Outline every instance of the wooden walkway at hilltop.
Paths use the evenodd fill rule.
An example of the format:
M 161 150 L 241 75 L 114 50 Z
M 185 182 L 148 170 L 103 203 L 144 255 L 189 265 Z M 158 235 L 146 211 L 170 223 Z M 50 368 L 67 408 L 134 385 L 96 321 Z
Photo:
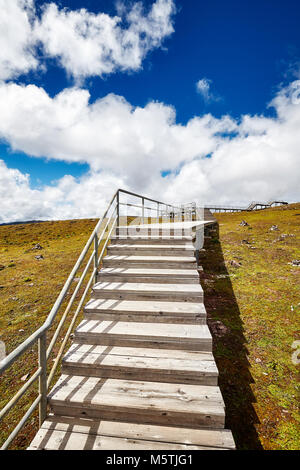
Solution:
M 75 331 L 74 342 L 64 358 L 61 377 L 47 397 L 51 411 L 28 449 L 48 449 L 151 450 L 234 449 L 235 445 L 230 430 L 225 430 L 225 408 L 218 384 L 218 372 L 212 352 L 212 338 L 206 322 L 206 315 L 193 244 L 193 223 L 185 223 L 185 235 L 177 236 L 174 223 L 171 228 L 161 224 L 157 227 L 158 235 L 152 238 L 148 226 L 142 226 L 138 235 L 131 237 L 120 235 L 120 231 L 113 237 L 92 292 L 92 297 L 85 307 L 83 320 Z

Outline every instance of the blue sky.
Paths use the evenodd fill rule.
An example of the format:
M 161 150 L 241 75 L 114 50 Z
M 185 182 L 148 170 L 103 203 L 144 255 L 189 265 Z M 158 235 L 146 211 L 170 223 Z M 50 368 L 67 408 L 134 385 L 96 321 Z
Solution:
M 69 218 L 74 208 L 82 216 L 95 216 L 109 196 L 109 187 L 119 185 L 170 199 L 235 202 L 282 197 L 297 201 L 298 195 L 299 160 L 297 135 L 299 111 L 298 92 L 300 73 L 300 3 L 294 0 L 227 1 L 213 0 L 209 2 L 186 0 L 145 0 L 137 14 L 135 2 L 118 2 L 93 0 L 48 2 L 27 0 L 10 0 L 14 7 L 8 8 L 4 0 L 0 0 L 0 6 L 8 9 L 5 16 L 6 28 L 15 28 L 18 17 L 21 38 L 14 44 L 14 35 L 4 34 L 0 24 L 0 45 L 13 47 L 9 58 L 0 54 L 0 83 L 2 87 L 0 98 L 0 158 L 3 162 L 1 178 L 4 204 L 0 221 L 31 217 L 48 218 Z M 105 36 L 99 19 L 96 30 L 92 20 L 103 12 L 107 21 L 117 15 L 122 18 L 118 31 L 114 28 Z M 134 36 L 135 53 L 127 57 L 128 49 L 119 49 L 118 41 L 122 42 L 128 29 Z M 106 189 L 99 193 L 100 205 L 88 207 L 98 180 Z M 100 60 L 97 69 L 97 47 L 100 51 L 113 39 L 111 56 Z M 86 199 L 85 207 L 78 209 L 75 200 L 82 190 Z M 68 102 L 57 105 L 57 95 L 68 93 Z M 80 38 L 75 36 L 79 26 L 83 28 L 90 24 Z M 21 204 L 15 196 L 19 192 L 27 195 Z M 133 10 L 138 17 L 138 21 L 127 15 Z M 149 16 L 155 5 L 157 16 Z M 105 67 L 111 67 L 109 73 L 102 73 Z M 75 28 L 72 13 L 77 15 Z M 276 140 L 281 133 L 284 139 Z

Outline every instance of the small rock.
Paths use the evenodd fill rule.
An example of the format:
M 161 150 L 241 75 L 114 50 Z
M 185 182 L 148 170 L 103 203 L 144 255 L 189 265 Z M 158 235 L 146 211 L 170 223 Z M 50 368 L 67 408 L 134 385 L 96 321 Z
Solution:
M 35 256 L 35 259 L 40 260 L 44 259 L 43 255 L 39 255 Z
M 249 224 L 245 221 L 243 219 L 239 225 L 242 226 L 249 226 Z
M 236 268 L 238 268 L 242 266 L 242 264 L 234 260 L 231 260 L 230 263 L 230 265 Z
M 220 321 L 215 321 L 210 325 L 211 327 L 212 333 L 217 336 L 222 336 L 228 333 L 229 332 L 229 328 L 226 326 Z
M 25 374 L 25 375 L 21 377 L 21 381 L 26 381 L 30 375 L 29 373 L 27 374 Z
M 24 329 L 20 329 L 17 331 L 21 332 L 24 332 Z
M 241 241 L 242 244 L 248 244 L 249 246 L 250 242 L 249 241 L 244 239 L 244 240 Z
M 0 271 L 6 268 L 5 267 L 4 265 L 0 265 Z
M 287 234 L 281 234 L 278 239 L 275 239 L 272 243 L 280 242 L 286 240 L 284 239 L 291 236 Z
M 272 225 L 270 228 L 271 231 L 275 231 L 279 230 L 278 226 L 276 225 Z
M 38 250 L 42 250 L 44 248 L 38 243 L 31 248 L 25 251 L 25 253 L 28 253 L 32 251 Z
M 292 266 L 300 266 L 300 260 L 292 260 L 292 264 L 291 262 Z
M 38 243 L 31 249 L 34 250 L 40 250 L 44 248 Z
M 263 361 L 259 358 L 256 358 L 255 361 L 256 363 L 260 363 Z

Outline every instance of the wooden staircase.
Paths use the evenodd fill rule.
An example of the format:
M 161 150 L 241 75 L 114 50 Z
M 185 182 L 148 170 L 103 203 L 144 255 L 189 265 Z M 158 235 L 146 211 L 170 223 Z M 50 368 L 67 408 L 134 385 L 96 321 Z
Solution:
M 230 431 L 225 429 L 225 408 L 218 384 L 218 372 L 212 353 L 212 338 L 206 323 L 206 315 L 195 257 L 191 229 L 189 235 L 166 237 L 162 229 L 154 239 L 146 232 L 134 237 L 121 236 L 117 233 L 112 239 L 92 293 L 91 300 L 85 305 L 84 318 L 76 330 L 73 343 L 63 360 L 61 377 L 48 396 L 51 413 L 45 421 L 31 444 L 29 449 L 51 449 L 150 450 L 234 449 L 235 445 Z

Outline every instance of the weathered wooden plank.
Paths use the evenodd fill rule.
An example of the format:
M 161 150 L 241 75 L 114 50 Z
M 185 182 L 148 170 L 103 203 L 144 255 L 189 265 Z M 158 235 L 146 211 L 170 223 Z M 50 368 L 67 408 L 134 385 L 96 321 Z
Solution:
M 49 402 L 54 412 L 61 415 L 81 416 L 114 420 L 140 422 L 147 424 L 161 424 L 182 426 L 220 428 L 224 427 L 224 403 L 219 388 L 214 386 L 175 384 L 167 383 L 162 387 L 160 382 L 147 382 L 107 379 L 90 377 L 68 376 L 62 375 L 57 384 L 49 395 Z
M 200 338 L 211 340 L 211 335 L 207 326 L 207 325 L 182 325 L 169 324 L 165 325 L 154 323 L 147 324 L 147 329 L 145 330 L 142 323 L 136 322 L 111 322 L 105 321 L 83 320 L 75 331 L 78 332 L 91 332 L 99 334 L 103 333 L 107 333 L 119 335 L 130 335 L 139 337 L 148 336 L 159 340 L 159 339 L 164 337 L 172 339 L 193 339 L 197 340 Z
M 167 350 L 156 348 L 157 349 L 145 348 L 120 347 L 116 346 L 113 347 L 100 345 L 91 345 L 78 343 L 74 342 L 65 356 L 74 352 L 79 352 L 82 354 L 87 354 L 92 353 L 100 356 L 108 354 L 120 356 L 131 356 L 143 358 L 145 357 L 152 358 L 163 358 L 161 359 L 170 358 L 184 360 L 192 360 L 197 362 L 202 361 L 214 361 L 214 357 L 211 352 L 195 351 L 174 350 L 170 349 Z
M 87 304 L 84 311 L 86 319 L 116 321 L 120 321 L 129 322 L 127 321 L 150 322 L 192 324 L 206 324 L 206 311 L 203 303 L 193 302 L 182 302 L 152 301 L 135 301 L 116 299 L 96 299 L 92 298 Z
M 124 299 L 133 300 L 158 300 L 160 299 L 170 301 L 202 302 L 203 298 L 203 291 L 200 284 L 176 284 L 154 283 L 150 283 L 132 282 L 128 283 L 124 282 L 99 282 L 94 285 L 93 290 L 93 295 L 98 298 Z
M 75 335 L 77 341 L 82 343 L 93 344 L 128 346 L 135 347 L 167 348 L 211 351 L 212 345 L 212 339 L 207 325 L 183 324 L 147 323 L 147 328 L 144 328 L 142 323 L 134 322 L 116 322 L 88 320 L 83 320 L 76 330 Z
M 85 419 L 50 415 L 46 421 L 41 425 L 43 430 L 71 431 L 86 434 L 108 436 L 132 439 L 145 439 L 151 441 L 156 441 L 209 447 L 234 449 L 235 447 L 231 431 L 224 429 L 217 430 L 203 429 L 196 429 L 149 425 L 134 423 L 129 423 L 100 420 Z
M 214 361 L 196 360 L 188 357 L 188 355 L 183 359 L 171 357 L 155 357 L 141 356 L 133 352 L 129 355 L 124 355 L 110 354 L 109 347 L 107 353 L 103 353 L 82 351 L 80 347 L 71 349 L 64 358 L 63 363 L 63 373 L 71 375 L 79 375 L 134 380 L 138 380 L 142 377 L 144 381 L 155 381 L 173 383 L 184 383 L 210 385 L 217 385 L 218 371 Z M 132 350 L 137 352 L 137 348 Z
M 94 312 L 85 312 L 85 318 L 93 320 L 111 321 L 134 322 L 138 321 L 144 323 L 151 323 L 154 321 L 158 323 L 175 324 L 185 324 L 206 325 L 206 317 L 202 317 L 198 315 L 181 316 L 179 315 L 175 316 L 165 315 L 139 314 L 125 313 L 123 312 L 118 314 L 116 313 Z
M 97 312 L 104 311 L 108 313 L 118 313 L 145 314 L 179 316 L 199 315 L 200 316 L 206 317 L 206 312 L 204 304 L 201 302 L 197 303 L 191 302 L 178 302 L 156 301 L 134 301 L 126 300 L 104 299 L 97 299 L 93 298 L 85 305 L 85 312 Z
M 177 245 L 180 246 L 193 241 L 193 236 L 164 236 L 152 234 L 151 236 L 144 236 L 134 235 L 130 237 L 118 235 L 111 237 L 112 244 L 125 243 L 133 245 L 137 243 L 154 245 L 170 243 L 173 245 Z
M 181 269 L 166 269 L 160 268 L 162 269 L 132 268 L 124 268 L 121 267 L 117 268 L 102 268 L 98 274 L 123 274 L 134 275 L 138 277 L 141 275 L 147 275 L 148 277 L 153 276 L 161 276 L 166 277 L 171 276 L 197 279 L 199 282 L 199 275 L 197 270 Z
M 154 441 L 148 441 L 144 439 L 134 439 L 96 435 L 92 435 L 81 433 L 64 431 L 40 429 L 28 450 L 115 450 L 170 450 L 180 450 L 184 451 L 197 450 L 223 450 L 225 449 L 201 446 Z M 129 457 L 129 464 L 133 458 Z
M 115 255 L 121 254 L 120 255 L 124 254 L 126 255 L 130 254 L 143 255 L 166 256 L 170 255 L 171 256 L 175 255 L 182 256 L 194 256 L 195 248 L 191 243 L 182 245 L 160 244 L 151 245 L 149 244 L 124 244 L 119 243 L 117 244 L 110 244 L 107 249 L 110 255 L 117 254 Z
M 170 268 L 189 269 L 195 269 L 197 266 L 194 257 L 186 256 L 155 256 L 115 255 L 107 256 L 103 259 L 103 267 L 139 267 L 144 266 L 150 268 L 158 268 L 163 266 L 166 269 Z
M 113 268 L 102 268 L 98 275 L 98 281 L 103 282 L 103 281 L 114 282 L 131 282 L 154 283 L 161 282 L 170 284 L 175 283 L 188 283 L 199 284 L 199 275 L 197 269 L 168 269 L 126 268 L 117 267 Z

